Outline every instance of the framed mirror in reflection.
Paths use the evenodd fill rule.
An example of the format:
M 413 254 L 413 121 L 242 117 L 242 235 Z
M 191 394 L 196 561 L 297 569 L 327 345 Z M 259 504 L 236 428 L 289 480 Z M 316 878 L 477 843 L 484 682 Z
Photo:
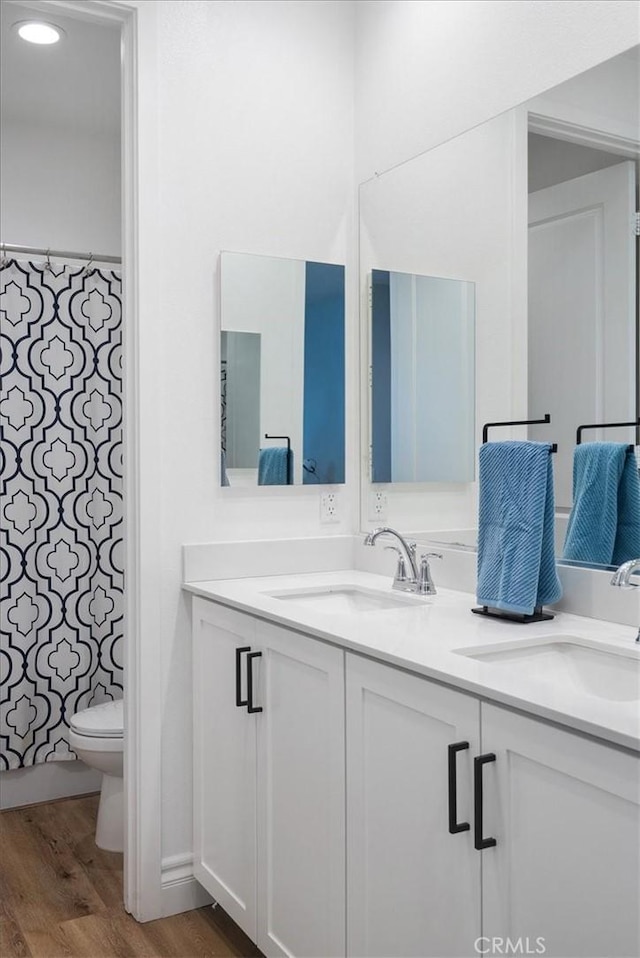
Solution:
M 475 447 L 474 348 L 475 290 L 473 282 L 373 269 L 370 280 L 371 482 L 471 482 L 474 476 Z
M 220 262 L 221 304 L 221 330 L 220 335 L 221 485 L 234 487 L 277 486 L 345 483 L 345 305 L 344 267 L 339 265 L 223 251 Z
M 604 428 L 611 423 L 638 423 L 640 412 L 637 241 L 632 230 L 639 185 L 640 131 L 640 48 L 636 47 L 368 181 L 360 186 L 361 273 L 364 284 L 373 267 L 392 265 L 405 273 L 462 276 L 475 283 L 476 305 L 476 451 L 483 423 L 551 417 L 551 425 L 505 430 L 500 438 L 557 442 L 559 451 L 553 458 L 556 500 L 556 557 L 563 559 L 568 523 L 575 505 L 573 471 L 578 426 L 602 424 L 585 432 L 582 444 L 613 443 L 626 452 L 625 471 L 638 468 L 629 445 L 640 446 L 640 427 Z M 386 523 L 425 541 L 475 546 L 477 524 L 477 484 L 399 485 L 392 472 Z M 613 557 L 587 549 L 579 558 L 567 552 L 567 560 L 590 567 L 613 564 Z M 371 527 L 369 479 L 362 484 L 362 527 Z M 635 538 L 628 559 L 640 556 L 640 539 Z M 593 521 L 599 523 L 605 510 L 604 486 L 599 510 Z M 621 503 L 625 495 L 619 480 L 613 495 Z

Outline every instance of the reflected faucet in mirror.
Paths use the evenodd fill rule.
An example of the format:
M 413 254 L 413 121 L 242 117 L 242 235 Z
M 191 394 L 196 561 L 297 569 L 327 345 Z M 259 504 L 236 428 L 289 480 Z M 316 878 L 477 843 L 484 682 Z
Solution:
M 627 589 L 640 586 L 640 582 L 631 582 L 631 578 L 632 574 L 640 569 L 640 558 L 636 558 L 623 563 L 616 571 L 610 581 L 611 586 Z M 635 642 L 640 643 L 640 625 L 639 626 Z

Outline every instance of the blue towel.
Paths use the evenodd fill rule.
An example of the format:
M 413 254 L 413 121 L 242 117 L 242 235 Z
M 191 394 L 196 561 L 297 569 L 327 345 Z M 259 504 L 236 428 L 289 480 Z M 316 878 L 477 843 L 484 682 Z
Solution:
M 575 447 L 573 466 L 573 505 L 568 524 L 563 555 L 565 559 L 590 563 L 619 565 L 626 560 L 640 556 L 640 484 L 634 452 L 627 444 L 608 442 L 590 442 Z
M 292 457 L 293 453 L 285 447 L 272 447 L 260 449 L 258 475 L 258 485 L 288 485 L 288 463 L 291 458 L 291 472 L 293 467 Z
M 481 445 L 479 457 L 479 522 L 477 598 L 481 605 L 518 614 L 531 614 L 536 607 L 558 601 L 563 593 L 556 569 L 554 549 L 554 504 L 552 459 L 549 443 L 506 441 Z

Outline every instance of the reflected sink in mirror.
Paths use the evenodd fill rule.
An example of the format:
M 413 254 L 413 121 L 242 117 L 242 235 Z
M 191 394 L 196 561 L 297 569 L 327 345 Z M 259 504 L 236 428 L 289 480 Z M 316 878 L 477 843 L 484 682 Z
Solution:
M 272 597 L 316 611 L 333 614 L 357 614 L 425 605 L 421 598 L 367 589 L 355 586 L 346 585 L 344 586 L 321 587 L 314 589 L 303 589 L 264 593 Z
M 525 674 L 526 678 L 611 701 L 628 702 L 640 700 L 640 655 L 617 647 L 602 647 L 588 644 L 578 638 L 570 636 L 555 636 L 532 642 L 518 642 L 471 649 L 459 649 L 454 652 L 496 667 L 503 674 Z

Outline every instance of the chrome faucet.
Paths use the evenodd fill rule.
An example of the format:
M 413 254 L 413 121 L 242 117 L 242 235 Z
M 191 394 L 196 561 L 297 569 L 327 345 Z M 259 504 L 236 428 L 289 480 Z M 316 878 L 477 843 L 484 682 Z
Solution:
M 434 553 L 426 553 L 421 556 L 419 569 L 416 558 L 416 543 L 406 541 L 400 533 L 389 527 L 381 527 L 368 534 L 363 542 L 365 546 L 374 546 L 379 536 L 392 536 L 398 540 L 399 546 L 390 546 L 384 547 L 398 553 L 398 560 L 393 585 L 393 589 L 416 593 L 420 595 L 435 595 L 437 591 L 432 579 L 428 559 L 432 557 L 442 558 L 442 554 Z
M 626 589 L 639 587 L 640 583 L 636 582 L 631 582 L 631 576 L 635 571 L 640 569 L 640 558 L 629 560 L 618 567 L 610 581 L 611 585 Z M 636 638 L 636 642 L 640 643 L 640 626 Z

